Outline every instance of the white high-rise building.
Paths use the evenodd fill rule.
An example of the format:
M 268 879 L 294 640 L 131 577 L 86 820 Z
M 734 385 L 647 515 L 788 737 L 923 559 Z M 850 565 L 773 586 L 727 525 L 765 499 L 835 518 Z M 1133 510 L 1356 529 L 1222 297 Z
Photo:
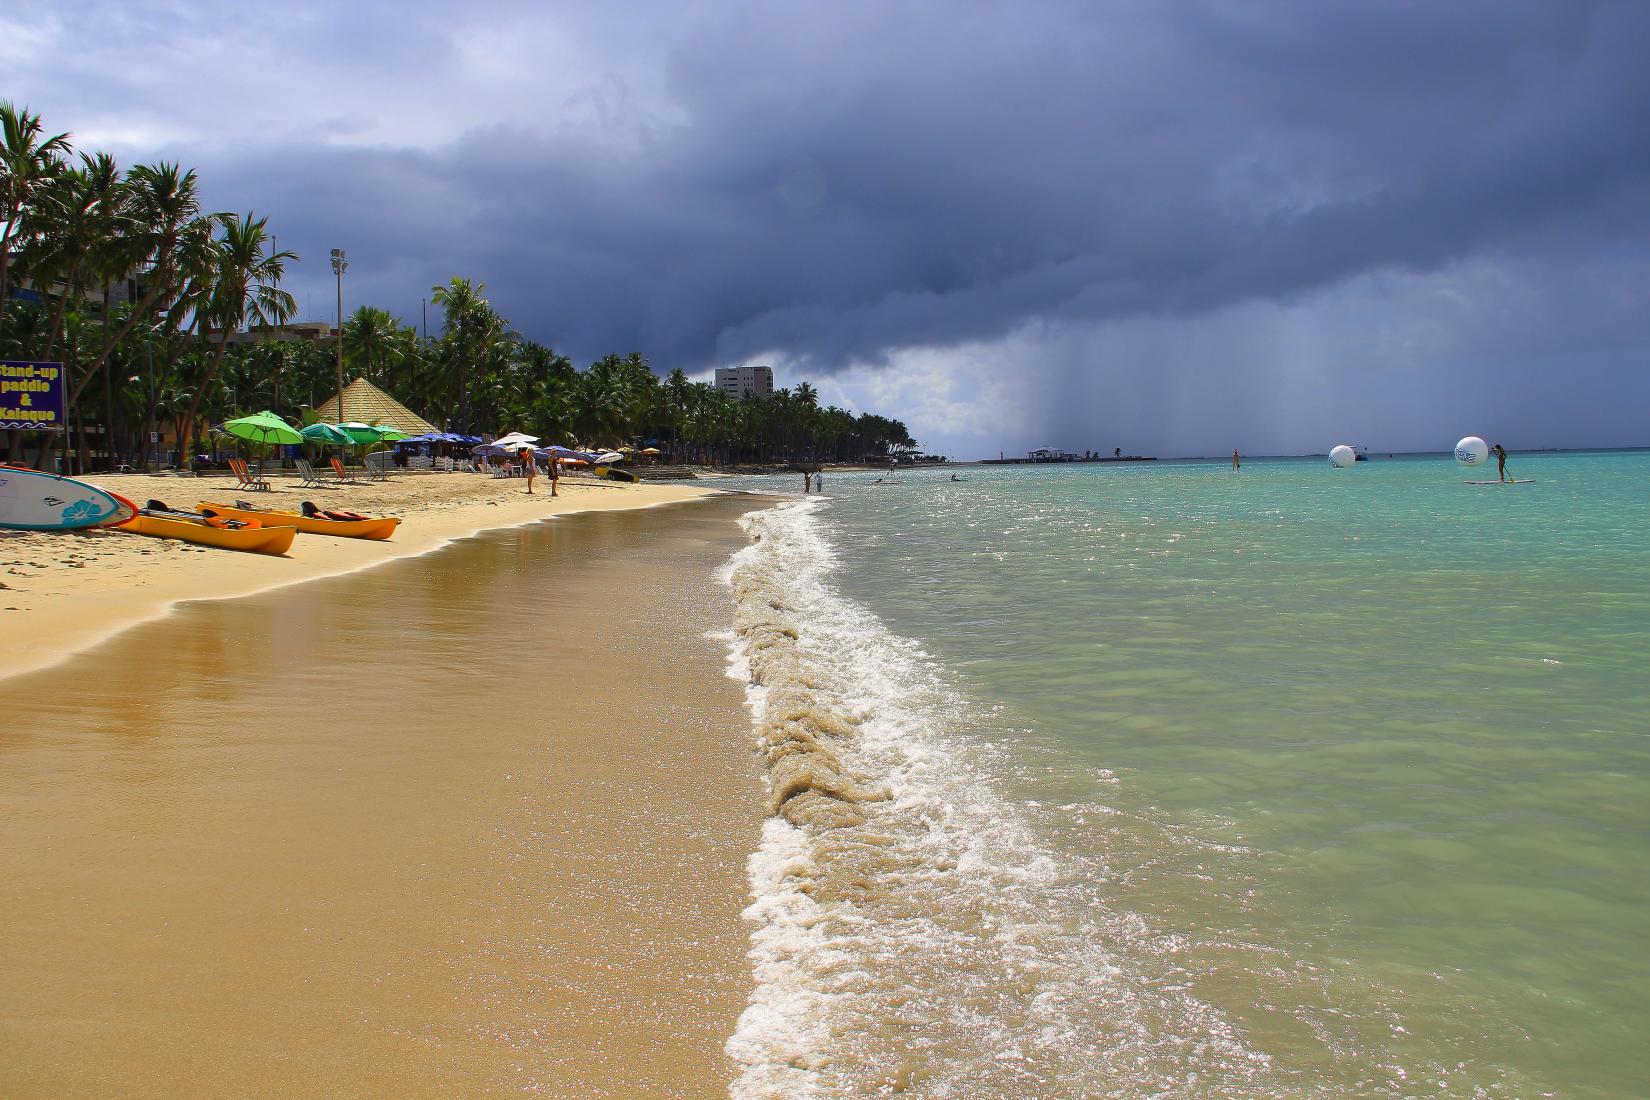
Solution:
M 773 375 L 770 367 L 762 365 L 715 369 L 715 387 L 737 399 L 741 399 L 749 392 L 761 397 L 770 397 L 773 393 Z

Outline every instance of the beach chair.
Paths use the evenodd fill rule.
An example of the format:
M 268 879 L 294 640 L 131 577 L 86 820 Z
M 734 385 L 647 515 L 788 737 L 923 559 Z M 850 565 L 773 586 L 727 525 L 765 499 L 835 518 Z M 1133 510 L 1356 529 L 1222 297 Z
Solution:
M 244 460 L 230 459 L 229 462 L 231 471 L 237 479 L 238 487 L 250 490 L 269 490 L 271 486 L 269 481 L 252 473 Z
M 347 470 L 340 458 L 335 456 L 330 459 L 332 468 L 336 476 L 336 481 L 346 484 L 354 483 L 355 479 Z
M 306 459 L 300 458 L 295 461 L 301 480 L 301 488 L 319 487 L 325 483 L 310 463 Z
M 388 480 L 390 467 L 393 463 L 393 452 L 387 451 L 373 452 L 366 456 L 364 464 L 371 481 L 378 482 L 384 482 Z

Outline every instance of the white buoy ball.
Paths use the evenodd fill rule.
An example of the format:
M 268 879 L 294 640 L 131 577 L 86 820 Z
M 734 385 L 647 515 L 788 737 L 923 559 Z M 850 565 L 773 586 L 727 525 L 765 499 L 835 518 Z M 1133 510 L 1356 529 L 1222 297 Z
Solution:
M 1469 436 L 1461 439 L 1455 446 L 1455 456 L 1459 464 L 1470 467 L 1475 467 L 1484 463 L 1487 459 L 1489 452 L 1488 444 L 1482 438 L 1475 436 Z
M 1356 460 L 1356 455 L 1354 450 L 1350 445 L 1342 444 L 1333 448 L 1329 453 L 1328 458 L 1331 465 L 1337 468 L 1343 468 L 1353 465 Z

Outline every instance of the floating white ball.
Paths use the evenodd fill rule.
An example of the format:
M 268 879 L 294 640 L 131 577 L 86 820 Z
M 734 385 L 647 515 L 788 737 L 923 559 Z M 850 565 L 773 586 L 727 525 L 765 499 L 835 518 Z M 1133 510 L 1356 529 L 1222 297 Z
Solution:
M 1458 462 L 1464 466 L 1473 467 L 1483 464 L 1487 459 L 1489 452 L 1488 444 L 1482 438 L 1475 436 L 1469 436 L 1461 439 L 1455 446 L 1455 456 Z
M 1353 465 L 1356 460 L 1356 455 L 1354 450 L 1350 445 L 1342 444 L 1333 448 L 1329 453 L 1328 458 L 1331 465 L 1337 468 L 1343 468 Z

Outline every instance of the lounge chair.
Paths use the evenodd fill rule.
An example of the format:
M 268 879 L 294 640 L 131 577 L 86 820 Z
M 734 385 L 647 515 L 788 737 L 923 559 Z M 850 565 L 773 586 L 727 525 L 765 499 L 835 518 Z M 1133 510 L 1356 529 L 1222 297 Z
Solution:
M 356 480 L 347 470 L 340 458 L 335 456 L 331 458 L 331 465 L 338 481 L 347 484 L 352 483 Z
M 301 479 L 301 487 L 307 488 L 312 487 L 319 487 L 327 483 L 332 479 L 326 479 L 319 475 L 311 464 L 306 459 L 298 458 L 296 463 Z
M 364 464 L 371 480 L 378 482 L 387 481 L 394 457 L 391 451 L 382 451 L 372 453 L 367 455 Z
M 237 479 L 238 487 L 250 490 L 269 490 L 271 486 L 269 481 L 252 473 L 244 460 L 230 459 L 229 463 L 231 471 Z

